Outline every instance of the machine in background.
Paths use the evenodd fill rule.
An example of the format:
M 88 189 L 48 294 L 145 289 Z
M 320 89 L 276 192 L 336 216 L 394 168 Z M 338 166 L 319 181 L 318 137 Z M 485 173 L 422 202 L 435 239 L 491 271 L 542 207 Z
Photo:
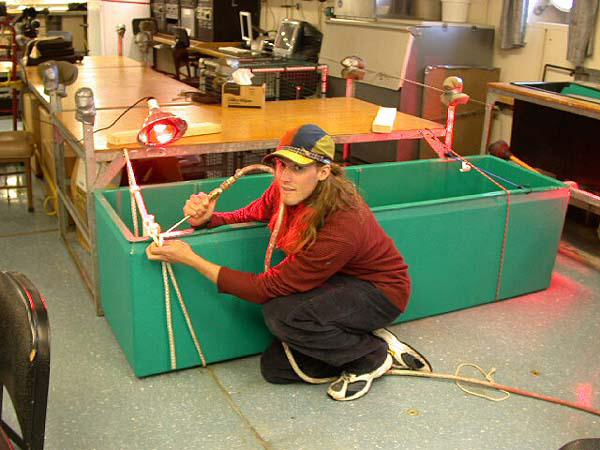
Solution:
M 334 18 L 326 22 L 323 27 L 324 38 L 319 61 L 330 66 L 327 90 L 327 97 L 345 96 L 346 82 L 341 73 L 342 65 L 336 63 L 351 55 L 361 56 L 365 61 L 368 70 L 366 78 L 355 83 L 355 97 L 382 106 L 396 108 L 401 112 L 436 121 L 445 121 L 445 114 L 434 111 L 438 104 L 439 91 L 422 86 L 430 81 L 426 76 L 434 71 L 441 80 L 450 75 L 468 78 L 464 89 L 473 99 L 480 100 L 484 97 L 485 83 L 497 77 L 497 71 L 493 70 L 493 53 L 494 31 L 493 27 L 469 25 L 419 22 L 405 23 L 389 23 L 375 28 L 369 20 L 342 20 Z M 375 143 L 357 143 L 352 145 L 352 163 L 373 163 L 410 160 L 428 157 L 427 152 L 421 154 L 419 142 L 406 140 Z M 482 104 L 475 102 L 467 107 L 461 107 L 458 112 L 457 127 L 461 128 L 461 139 L 459 151 L 464 154 L 478 154 L 485 109 Z M 465 126 L 475 121 L 477 126 Z
M 192 37 L 196 36 L 196 14 L 197 0 L 180 0 L 180 17 L 179 26 L 187 30 L 188 36 Z
M 200 91 L 221 101 L 221 88 L 224 83 L 231 80 L 231 76 L 234 71 L 241 68 L 249 69 L 253 73 L 252 84 L 257 85 L 266 84 L 266 100 L 283 100 L 325 97 L 328 65 L 318 63 L 323 35 L 319 30 L 308 22 L 286 18 L 281 21 L 274 40 L 269 49 L 265 49 L 265 36 L 257 36 L 256 40 L 252 31 L 258 29 L 252 25 L 253 19 L 249 12 L 239 11 L 240 32 L 246 48 L 219 47 L 219 51 L 233 56 L 217 60 L 204 58 L 200 60 L 199 85 Z M 258 40 L 260 48 L 255 47 Z
M 257 85 L 265 84 L 266 90 L 266 101 L 299 99 L 325 97 L 326 83 L 322 80 L 327 79 L 326 73 L 328 69 L 327 65 L 321 65 L 317 63 L 279 58 L 240 59 L 227 58 L 219 60 L 209 59 L 200 59 L 199 88 L 201 92 L 213 96 L 217 101 L 221 102 L 221 88 L 224 83 L 230 80 L 232 72 L 239 68 L 247 68 L 253 73 L 252 84 Z
M 151 5 L 151 14 L 152 18 L 156 21 L 157 27 L 157 32 L 166 32 L 166 13 L 165 0 L 152 0 Z
M 259 23 L 260 17 L 260 0 L 198 0 L 196 11 L 196 21 L 195 38 L 201 41 L 210 42 L 224 42 L 241 41 L 240 24 L 239 11 L 250 11 L 253 23 Z
M 173 35 L 173 27 L 177 27 L 179 24 L 179 0 L 165 0 L 165 13 L 166 25 L 165 32 Z
M 274 44 L 273 51 L 274 56 L 308 61 L 317 62 L 322 43 L 323 35 L 319 30 L 308 22 L 287 18 L 282 20 L 278 28 Z

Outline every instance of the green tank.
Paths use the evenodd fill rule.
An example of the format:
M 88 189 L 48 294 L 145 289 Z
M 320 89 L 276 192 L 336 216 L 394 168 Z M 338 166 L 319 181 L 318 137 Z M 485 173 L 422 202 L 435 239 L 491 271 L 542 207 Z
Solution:
M 500 285 L 496 296 L 507 211 L 507 195 L 504 191 L 475 170 L 462 171 L 459 161 L 425 160 L 346 167 L 347 176 L 354 181 L 385 231 L 391 236 L 408 263 L 414 289 L 407 309 L 397 322 L 412 320 L 509 298 L 545 289 L 549 284 L 569 198 L 569 190 L 563 183 L 491 156 L 475 156 L 467 158 L 476 166 L 503 179 L 496 180 L 510 190 L 510 208 Z M 102 305 L 105 315 L 135 374 L 140 377 L 171 371 L 161 263 L 147 260 L 145 252 L 149 239 L 134 237 L 129 191 L 126 187 L 96 191 L 98 259 Z M 208 363 L 260 353 L 272 338 L 264 325 L 260 307 L 229 295 L 219 294 L 215 286 L 189 267 L 175 265 L 174 270 L 194 328 Z M 195 231 L 183 237 L 197 253 L 217 264 L 257 273 L 262 271 L 269 233 L 265 224 L 250 223 Z M 209 179 L 143 187 L 142 192 L 148 211 L 165 230 L 182 218 L 182 206 L 191 193 L 208 192 L 219 185 L 222 179 Z M 251 175 L 242 178 L 218 200 L 217 211 L 228 211 L 243 207 L 261 194 L 272 181 L 272 175 Z M 175 293 L 171 287 L 172 310 L 178 369 L 201 365 Z M 275 254 L 273 265 L 283 257 Z

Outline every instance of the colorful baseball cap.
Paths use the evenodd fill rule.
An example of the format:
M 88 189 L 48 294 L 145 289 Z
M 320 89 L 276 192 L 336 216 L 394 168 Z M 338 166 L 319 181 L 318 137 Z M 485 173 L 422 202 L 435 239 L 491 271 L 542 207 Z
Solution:
M 335 145 L 332 138 L 326 132 L 316 125 L 308 124 L 288 130 L 280 140 L 277 150 L 265 156 L 263 161 L 267 163 L 277 156 L 286 158 L 299 165 L 308 165 L 316 161 L 325 164 L 331 164 L 334 158 L 335 149 Z

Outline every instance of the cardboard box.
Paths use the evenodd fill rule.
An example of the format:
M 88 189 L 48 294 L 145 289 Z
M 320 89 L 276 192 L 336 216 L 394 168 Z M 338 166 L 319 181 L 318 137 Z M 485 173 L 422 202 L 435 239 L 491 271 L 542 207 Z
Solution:
M 229 107 L 246 107 L 263 108 L 265 105 L 266 88 L 264 83 L 260 86 L 248 85 L 239 85 L 233 82 L 228 82 L 223 84 L 222 89 L 222 106 Z

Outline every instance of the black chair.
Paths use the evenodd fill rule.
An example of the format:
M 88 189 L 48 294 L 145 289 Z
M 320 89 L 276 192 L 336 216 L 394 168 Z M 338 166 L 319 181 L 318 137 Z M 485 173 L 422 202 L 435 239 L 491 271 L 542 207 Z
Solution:
M 199 82 L 195 72 L 197 72 L 199 55 L 193 53 L 189 51 L 190 44 L 190 40 L 186 29 L 181 27 L 173 27 L 172 29 L 175 39 L 175 44 L 172 49 L 173 51 L 173 60 L 175 71 L 175 78 L 178 80 L 197 88 L 199 86 Z M 187 76 L 181 71 L 184 66 L 187 71 Z M 194 69 L 194 74 L 192 71 L 192 66 Z
M 50 366 L 50 347 L 49 324 L 46 306 L 43 297 L 27 277 L 20 273 L 0 271 L 0 440 L 7 436 L 22 449 L 43 449 L 44 441 Z M 21 431 L 20 435 L 1 418 L 4 387 L 8 393 Z M 4 441 L 6 448 L 12 448 L 11 443 Z
M 558 450 L 600 450 L 600 438 L 583 438 L 585 439 L 580 439 L 572 441 L 563 446 Z

